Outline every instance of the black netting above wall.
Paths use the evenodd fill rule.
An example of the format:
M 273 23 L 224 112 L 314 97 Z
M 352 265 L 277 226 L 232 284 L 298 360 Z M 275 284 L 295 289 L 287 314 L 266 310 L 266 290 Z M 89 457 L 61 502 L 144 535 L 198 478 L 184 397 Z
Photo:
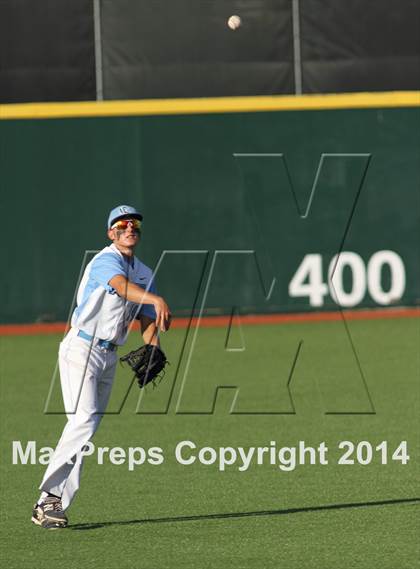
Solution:
M 205 96 L 277 94 L 294 92 L 293 55 L 292 5 L 290 0 L 178 0 L 171 2 L 160 0 L 144 2 L 137 0 L 103 0 L 101 7 L 103 50 L 104 98 L 195 97 Z M 227 24 L 228 17 L 239 14 L 243 24 L 237 29 L 232 31 Z
M 95 74 L 93 8 L 92 0 L 0 0 L 0 102 L 57 101 L 95 99 Z
M 349 0 L 343 1 L 321 0 L 305 0 L 300 2 L 300 18 L 303 91 L 308 93 L 325 92 L 376 91 L 389 90 L 411 90 L 420 88 L 420 0 Z
M 0 0 L 0 102 L 59 101 L 78 101 L 98 98 L 125 99 L 265 95 L 367 91 L 420 90 L 420 0 L 76 0 Z M 231 15 L 240 15 L 241 25 L 235 30 L 229 29 L 228 20 Z

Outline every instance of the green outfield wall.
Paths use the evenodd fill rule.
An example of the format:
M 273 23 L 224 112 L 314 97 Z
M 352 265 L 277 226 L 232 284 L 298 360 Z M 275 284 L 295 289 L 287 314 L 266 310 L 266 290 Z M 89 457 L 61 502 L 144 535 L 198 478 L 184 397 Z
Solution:
M 67 319 L 83 261 L 107 244 L 106 219 L 110 209 L 121 203 L 133 204 L 144 213 L 145 221 L 138 257 L 157 270 L 157 285 L 177 314 L 189 314 L 193 306 L 208 313 L 332 310 L 339 304 L 347 308 L 418 304 L 420 296 L 420 196 L 420 108 L 410 107 L 266 111 L 233 113 L 170 114 L 162 116 L 110 116 L 0 120 L 4 295 L 1 310 L 1 322 L 27 322 Z

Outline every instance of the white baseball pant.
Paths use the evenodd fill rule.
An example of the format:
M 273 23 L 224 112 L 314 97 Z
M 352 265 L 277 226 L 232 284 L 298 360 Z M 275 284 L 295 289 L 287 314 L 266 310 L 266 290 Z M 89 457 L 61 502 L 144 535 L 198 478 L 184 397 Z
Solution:
M 61 385 L 65 411 L 68 419 L 40 486 L 40 490 L 62 497 L 63 510 L 67 508 L 72 501 L 79 487 L 83 460 L 82 449 L 95 433 L 108 403 L 115 373 L 117 358 L 117 352 L 99 347 L 96 340 L 91 342 L 77 336 L 78 330 L 72 328 L 61 343 L 59 350 L 59 364 Z

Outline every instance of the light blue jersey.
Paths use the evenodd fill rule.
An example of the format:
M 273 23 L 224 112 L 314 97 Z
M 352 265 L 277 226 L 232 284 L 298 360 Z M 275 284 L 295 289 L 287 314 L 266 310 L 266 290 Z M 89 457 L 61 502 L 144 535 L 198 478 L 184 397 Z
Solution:
M 109 284 L 110 280 L 117 275 L 123 275 L 130 281 L 151 292 L 156 293 L 152 270 L 134 257 L 129 260 L 112 244 L 98 253 L 87 266 L 83 275 L 77 294 L 77 306 L 72 316 L 72 326 L 92 336 L 119 345 L 125 344 L 130 323 L 142 315 L 155 319 L 156 314 L 153 305 L 139 305 L 121 298 Z

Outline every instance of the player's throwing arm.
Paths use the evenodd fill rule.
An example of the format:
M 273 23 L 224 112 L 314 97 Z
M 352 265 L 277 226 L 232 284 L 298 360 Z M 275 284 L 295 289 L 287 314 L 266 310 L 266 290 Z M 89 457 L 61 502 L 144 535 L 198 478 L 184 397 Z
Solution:
M 156 326 L 163 332 L 169 330 L 171 319 L 171 315 L 169 307 L 163 298 L 155 294 L 146 291 L 142 288 L 134 283 L 130 282 L 127 278 L 122 275 L 117 275 L 109 281 L 110 286 L 116 291 L 119 296 L 127 300 L 140 305 L 147 304 L 153 305 L 156 312 Z

